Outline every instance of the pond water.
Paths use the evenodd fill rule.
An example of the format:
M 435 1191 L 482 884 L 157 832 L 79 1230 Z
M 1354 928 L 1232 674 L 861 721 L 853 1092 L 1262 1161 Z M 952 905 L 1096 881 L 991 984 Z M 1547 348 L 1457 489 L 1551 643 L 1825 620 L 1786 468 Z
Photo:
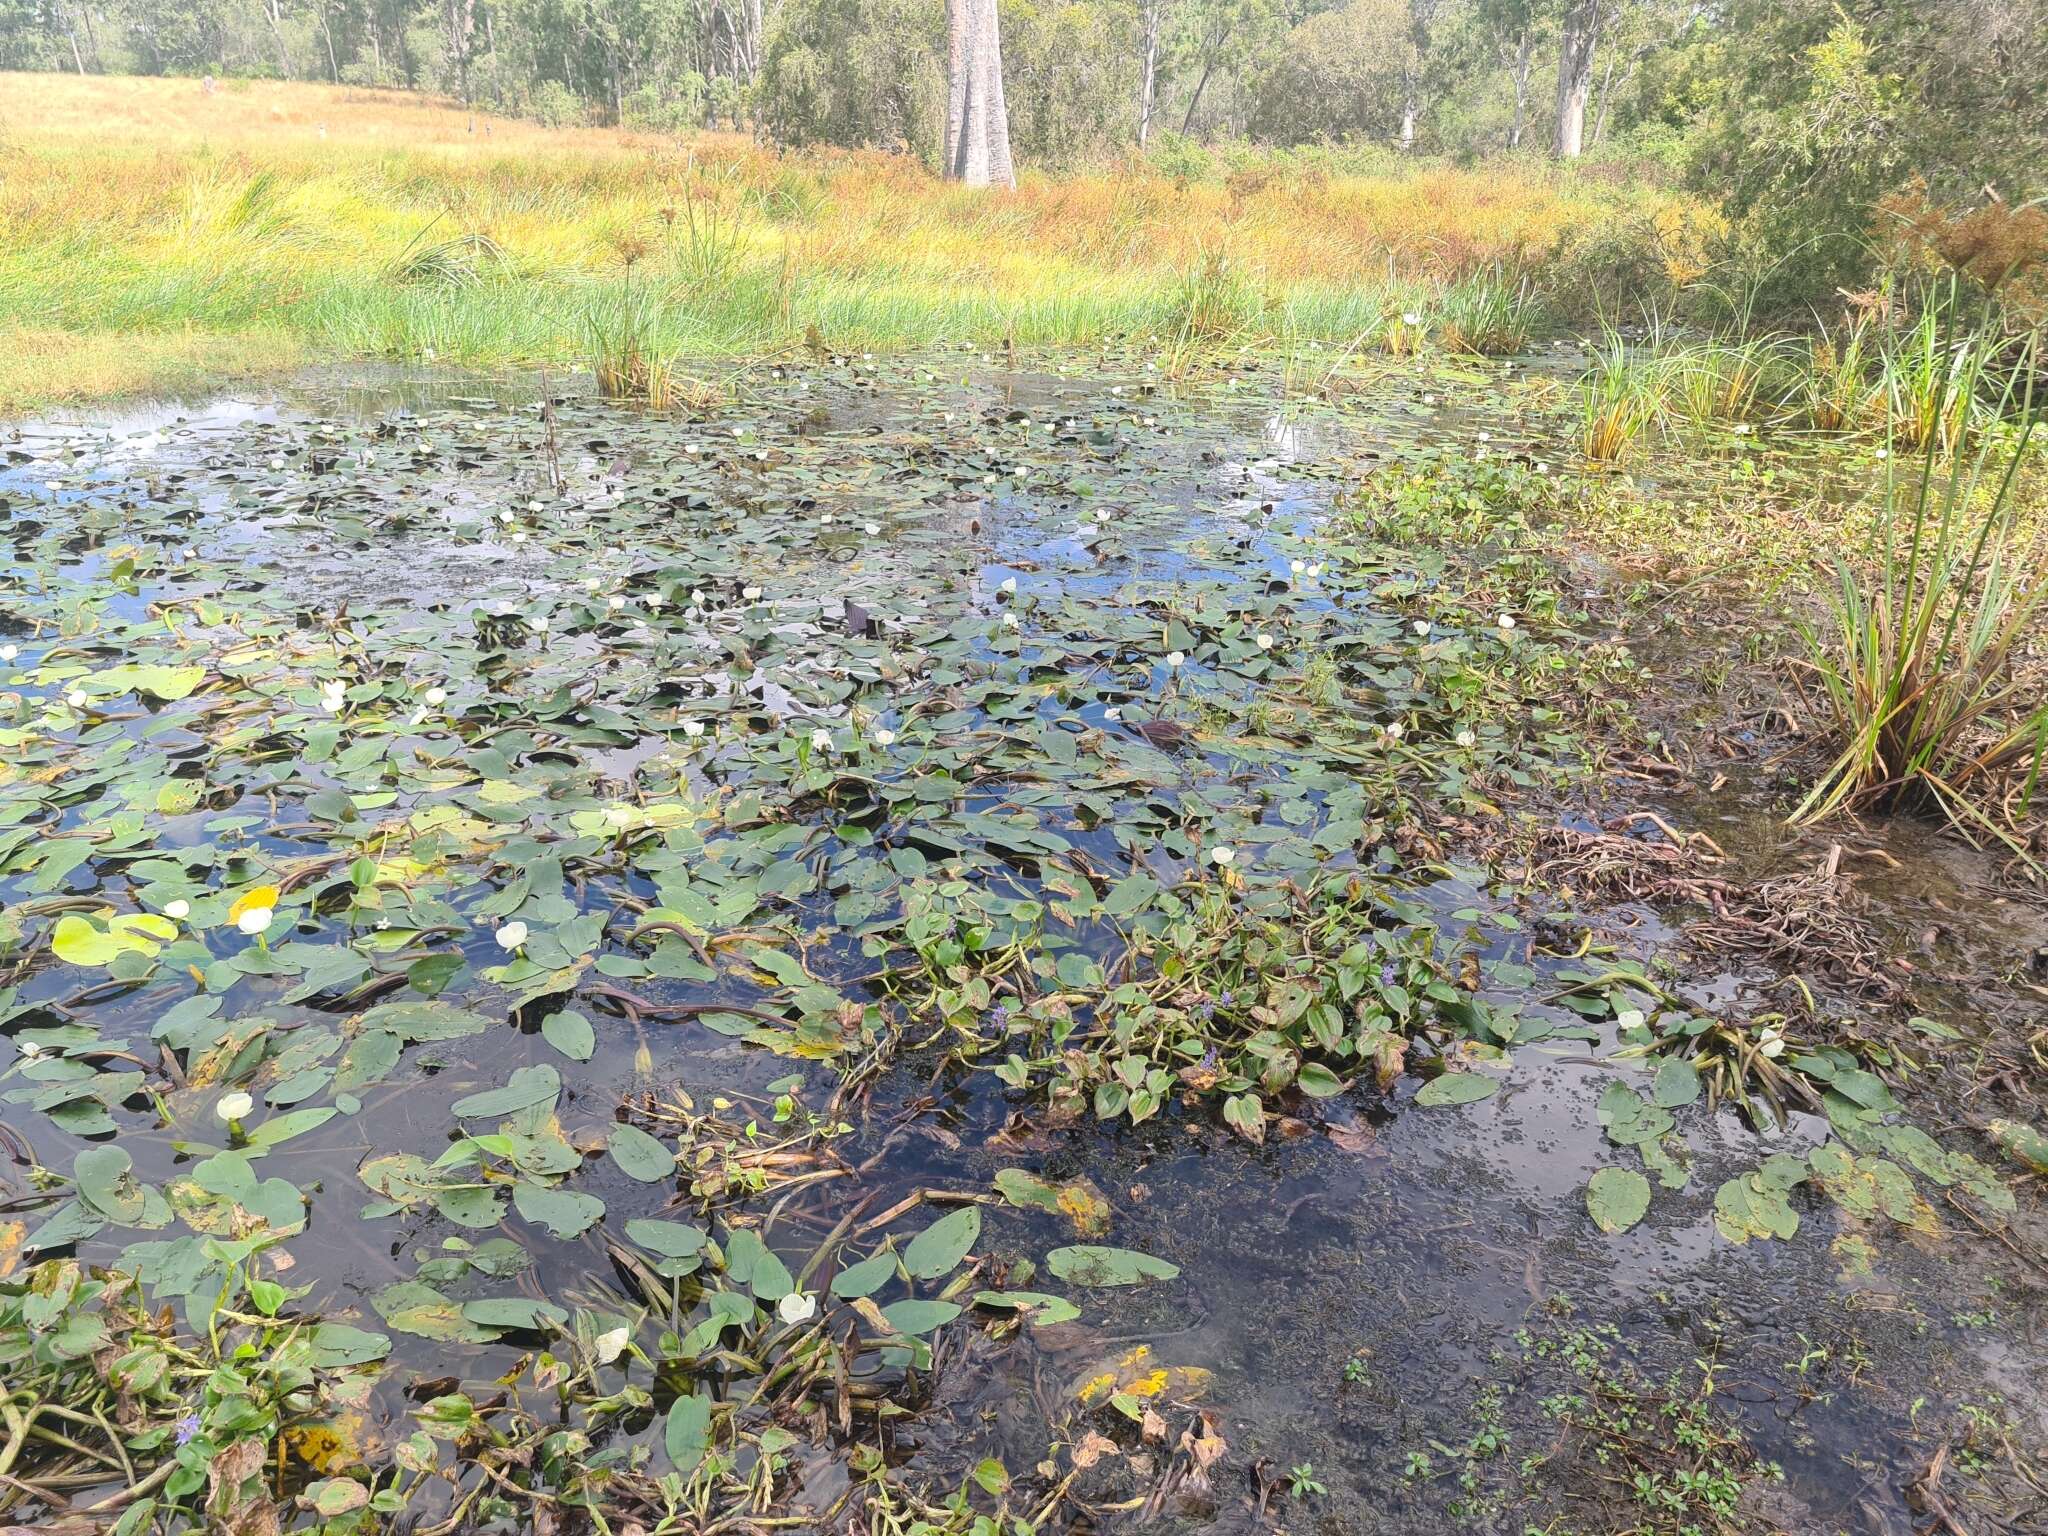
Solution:
M 183 1335 L 282 1344 L 263 1314 L 302 1319 L 319 1388 L 240 1486 L 189 1494 L 306 1527 L 580 1528 L 590 1506 L 647 1528 L 960 1529 L 998 1510 L 1047 1528 L 1918 1530 L 1930 1509 L 2022 1527 L 2043 1508 L 2042 1213 L 1952 1084 L 1915 1099 L 1897 1042 L 1858 1011 L 1945 1009 L 1917 1043 L 1929 1059 L 2024 1036 L 2039 1000 L 1990 983 L 2046 937 L 2038 910 L 1989 902 L 1990 867 L 1913 827 L 1865 830 L 1896 859 L 1854 930 L 1939 981 L 1859 994 L 1853 965 L 1802 1014 L 1755 946 L 1699 958 L 1700 908 L 1536 876 L 1530 828 L 1608 835 L 1618 793 L 1570 688 L 1632 689 L 1587 574 L 1538 566 L 1515 539 L 1567 497 L 1551 392 L 1492 371 L 1381 378 L 1335 407 L 1277 400 L 1270 375 L 1176 397 L 1143 374 L 1020 371 L 944 356 L 760 370 L 702 421 L 642 414 L 529 378 L 320 376 L 271 394 L 26 424 L 0 436 L 0 756 L 0 1274 L 77 1262 L 135 1273 Z M 1711 833 L 1743 891 L 1788 872 L 1767 780 L 1747 774 L 1710 792 L 1651 786 L 1620 807 Z M 1427 474 L 1470 505 L 1448 543 L 1371 512 L 1374 478 Z M 71 1463 L 0 1510 L 30 1524 L 123 1485 Z M 122 1398 L 124 1424 L 162 1430 L 191 1403 L 167 1387 Z M 1787 1101 L 1783 1119 L 1717 1091 L 1730 1058 Z M 251 1431 L 216 1406 L 194 1424 L 210 1454 Z

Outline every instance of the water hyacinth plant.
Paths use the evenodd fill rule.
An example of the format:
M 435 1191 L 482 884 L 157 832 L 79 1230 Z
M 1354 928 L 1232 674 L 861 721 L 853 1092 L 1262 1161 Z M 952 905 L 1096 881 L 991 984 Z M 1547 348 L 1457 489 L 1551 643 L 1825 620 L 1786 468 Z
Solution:
M 1974 456 L 1953 455 L 1944 474 L 1936 475 L 1944 444 L 1939 434 L 1923 438 L 1917 476 L 1888 486 L 1890 515 L 1880 523 L 1883 545 L 1872 568 L 1840 563 L 1829 627 L 1802 626 L 1810 675 L 1818 680 L 1839 746 L 1837 754 L 1793 813 L 1794 824 L 1811 824 L 1845 808 L 1901 797 L 1931 800 L 1965 833 L 1983 832 L 2023 854 L 2014 826 L 2029 810 L 2048 742 L 2048 703 L 2018 661 L 2041 610 L 2044 548 L 2040 528 L 2022 524 L 2016 487 L 2031 445 L 2037 416 L 2028 397 L 2005 434 L 1985 433 Z M 1935 421 L 1956 420 L 1944 389 L 1929 399 Z M 1975 350 L 1967 346 L 1941 352 L 1963 358 Z

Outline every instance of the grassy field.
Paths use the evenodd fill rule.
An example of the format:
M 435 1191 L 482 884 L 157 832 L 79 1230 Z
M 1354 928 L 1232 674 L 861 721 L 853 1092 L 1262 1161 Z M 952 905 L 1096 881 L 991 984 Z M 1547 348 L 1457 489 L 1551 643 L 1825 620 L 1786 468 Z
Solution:
M 874 154 L 783 155 L 728 133 L 683 140 L 598 129 L 555 130 L 477 115 L 412 95 L 300 84 L 0 75 L 0 335 L 0 410 L 170 383 L 203 373 L 339 357 L 426 358 L 475 364 L 586 360 L 625 324 L 648 353 L 666 359 L 764 354 L 809 336 L 838 348 L 884 350 L 948 341 L 1082 344 L 1131 335 L 1350 339 L 1403 312 L 1455 301 L 1460 282 L 1528 281 L 1585 304 L 1605 281 L 1686 280 L 1713 216 L 1673 195 L 1524 163 L 1464 170 L 1421 165 L 1362 175 L 1316 159 L 1263 161 L 1222 181 L 1175 181 L 1140 163 L 1058 180 L 1028 174 L 1016 192 L 976 193 L 941 183 L 911 161 Z

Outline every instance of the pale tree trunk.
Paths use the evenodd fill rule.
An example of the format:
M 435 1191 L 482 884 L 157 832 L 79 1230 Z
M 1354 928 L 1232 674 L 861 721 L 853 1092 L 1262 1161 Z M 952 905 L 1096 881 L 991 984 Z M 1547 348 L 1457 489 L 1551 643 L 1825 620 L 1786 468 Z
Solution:
M 1004 92 L 996 0 L 948 0 L 948 107 L 945 141 L 945 174 L 970 186 L 1015 186 Z
M 1423 72 L 1429 56 L 1431 31 L 1440 0 L 1409 0 L 1409 51 L 1402 70 L 1403 97 L 1400 139 L 1402 151 L 1413 150 L 1419 114 Z
M 1590 143 L 1597 147 L 1602 141 L 1613 98 L 1615 63 L 1615 52 L 1610 49 L 1602 74 L 1598 97 L 1599 106 Z
M 79 43 L 76 25 L 70 10 L 66 8 L 63 12 L 67 33 L 77 72 L 82 78 L 87 72 Z
M 266 10 L 277 46 L 280 68 L 284 78 L 289 81 L 295 79 L 282 27 L 282 0 L 270 0 Z
M 1528 87 L 1533 51 L 1533 33 L 1525 27 L 1520 34 L 1513 78 L 1515 87 L 1514 110 L 1508 146 L 1512 151 L 1522 146 L 1526 114 Z
M 1583 152 L 1585 117 L 1595 55 L 1599 22 L 1599 0 L 1576 0 L 1566 12 L 1561 40 L 1552 150 L 1558 159 L 1576 158 Z
M 1142 10 L 1143 44 L 1140 115 L 1136 142 L 1141 150 L 1146 146 L 1156 106 L 1157 94 L 1157 60 L 1160 29 L 1162 0 L 1145 0 Z

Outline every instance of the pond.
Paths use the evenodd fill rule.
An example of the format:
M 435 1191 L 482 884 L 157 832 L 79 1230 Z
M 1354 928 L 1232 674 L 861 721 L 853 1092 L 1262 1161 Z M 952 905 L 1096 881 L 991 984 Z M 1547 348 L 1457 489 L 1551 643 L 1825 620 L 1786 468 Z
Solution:
M 141 1529 L 847 1529 L 1913 1529 L 2044 1508 L 2039 1144 L 2011 1113 L 2040 1006 L 2022 964 L 2048 929 L 1987 862 L 1914 824 L 1862 829 L 1817 873 L 1780 830 L 1772 743 L 1739 733 L 1715 773 L 1647 771 L 1678 715 L 1707 715 L 1724 614 L 1661 611 L 1540 537 L 1594 489 L 1566 472 L 1553 369 L 1386 370 L 1332 404 L 1256 366 L 1192 390 L 1088 358 L 1017 368 L 955 353 L 756 368 L 697 420 L 630 410 L 559 378 L 324 374 L 264 395 L 20 425 L 0 440 L 0 1057 L 0 1355 L 14 1388 L 0 1514 L 33 1527 L 71 1508 Z

